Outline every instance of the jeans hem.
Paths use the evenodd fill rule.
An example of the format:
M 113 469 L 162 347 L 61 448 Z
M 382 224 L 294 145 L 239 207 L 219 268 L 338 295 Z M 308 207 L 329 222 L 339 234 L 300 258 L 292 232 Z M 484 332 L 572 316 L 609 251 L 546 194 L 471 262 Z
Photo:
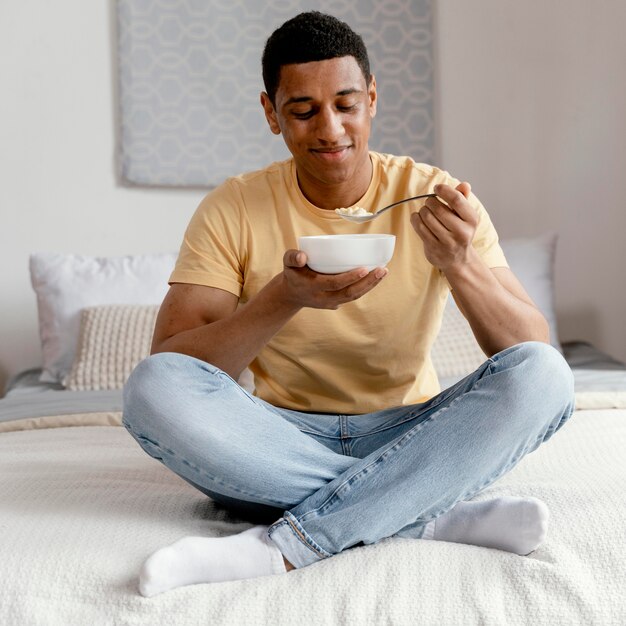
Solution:
M 268 534 L 272 541 L 276 544 L 283 555 L 295 568 L 303 567 L 332 556 L 332 554 L 326 551 L 313 540 L 304 529 L 295 516 L 289 512 L 285 510 L 284 517 L 279 520 L 268 529 Z

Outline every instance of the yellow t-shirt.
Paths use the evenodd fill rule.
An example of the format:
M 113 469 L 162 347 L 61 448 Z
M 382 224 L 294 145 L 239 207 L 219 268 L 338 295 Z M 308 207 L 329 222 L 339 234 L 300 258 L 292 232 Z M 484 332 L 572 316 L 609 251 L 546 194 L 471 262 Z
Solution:
M 257 395 L 275 406 L 321 413 L 357 414 L 424 401 L 439 392 L 439 383 L 429 355 L 439 328 L 449 287 L 444 275 L 426 260 L 421 240 L 410 224 L 409 216 L 423 205 L 416 203 L 401 204 L 374 221 L 359 225 L 343 220 L 333 211 L 323 210 L 309 203 L 299 188 L 293 159 L 272 164 L 266 169 L 230 178 L 204 198 L 189 224 L 170 283 L 190 283 L 223 289 L 236 295 L 244 305 L 283 269 L 282 260 L 285 250 L 297 248 L 298 236 L 322 234 L 389 233 L 397 235 L 388 275 L 370 293 L 335 310 L 301 309 L 268 343 L 249 366 L 254 375 Z M 374 172 L 368 189 L 357 205 L 376 208 L 413 195 L 432 192 L 435 183 L 458 184 L 447 172 L 401 157 L 370 152 Z M 508 266 L 489 216 L 473 194 L 469 200 L 479 213 L 479 224 L 473 244 L 488 267 Z

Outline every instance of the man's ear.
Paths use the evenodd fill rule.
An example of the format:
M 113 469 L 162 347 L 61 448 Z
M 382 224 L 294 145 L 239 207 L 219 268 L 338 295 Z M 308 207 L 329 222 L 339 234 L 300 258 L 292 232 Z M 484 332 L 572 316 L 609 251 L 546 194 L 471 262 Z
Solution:
M 373 118 L 375 117 L 377 109 L 377 95 L 375 75 L 371 74 L 370 82 L 368 89 L 369 105 L 370 117 Z
M 277 135 L 281 134 L 281 130 L 279 126 L 275 109 L 267 93 L 265 92 L 261 92 L 260 97 L 260 101 L 264 111 L 266 119 L 270 128 L 271 132 Z

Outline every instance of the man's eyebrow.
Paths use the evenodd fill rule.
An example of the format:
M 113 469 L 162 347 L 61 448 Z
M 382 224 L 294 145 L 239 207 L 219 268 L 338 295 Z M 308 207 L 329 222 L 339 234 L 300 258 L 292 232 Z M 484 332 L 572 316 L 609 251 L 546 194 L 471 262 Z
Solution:
M 362 90 L 355 88 L 350 88 L 341 91 L 336 94 L 337 96 L 341 96 L 348 95 L 356 93 L 362 93 Z
M 291 104 L 303 102 L 306 102 L 312 100 L 312 97 L 308 96 L 304 96 L 300 97 L 293 97 L 289 99 L 285 102 L 283 106 L 287 106 Z
M 285 102 L 283 106 L 285 107 L 292 104 L 297 103 L 307 102 L 313 100 L 313 98 L 309 96 L 303 96 L 299 97 L 293 97 L 289 99 Z M 352 94 L 357 93 L 362 93 L 362 90 L 355 88 L 348 88 L 340 91 L 335 94 L 337 96 L 343 96 Z

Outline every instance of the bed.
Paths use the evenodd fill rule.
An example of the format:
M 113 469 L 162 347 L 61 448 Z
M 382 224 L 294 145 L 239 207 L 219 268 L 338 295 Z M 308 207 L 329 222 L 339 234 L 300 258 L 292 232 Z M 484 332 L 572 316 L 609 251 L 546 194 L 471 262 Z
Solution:
M 156 258 L 90 259 L 61 255 L 30 260 L 39 309 L 44 366 L 15 375 L 0 405 L 0 622 L 9 625 L 126 624 L 509 624 L 626 624 L 626 461 L 626 367 L 583 341 L 560 345 L 575 375 L 577 411 L 558 434 L 477 498 L 514 494 L 540 497 L 552 510 L 548 540 L 528 557 L 461 544 L 391 538 L 373 546 L 356 548 L 309 567 L 280 576 L 182 588 L 146 600 L 137 593 L 137 575 L 142 563 L 153 551 L 185 535 L 223 536 L 239 532 L 252 524 L 222 508 L 145 454 L 121 426 L 121 385 L 128 370 L 148 349 L 150 330 L 173 255 Z M 459 377 L 480 357 L 452 305 L 446 312 L 434 356 L 444 387 Z M 144 267 L 154 272 L 151 294 L 137 292 L 137 274 Z M 110 276 L 94 286 L 92 272 Z M 129 278 L 128 299 L 121 295 L 125 278 Z M 512 247 L 505 251 L 514 270 Z

